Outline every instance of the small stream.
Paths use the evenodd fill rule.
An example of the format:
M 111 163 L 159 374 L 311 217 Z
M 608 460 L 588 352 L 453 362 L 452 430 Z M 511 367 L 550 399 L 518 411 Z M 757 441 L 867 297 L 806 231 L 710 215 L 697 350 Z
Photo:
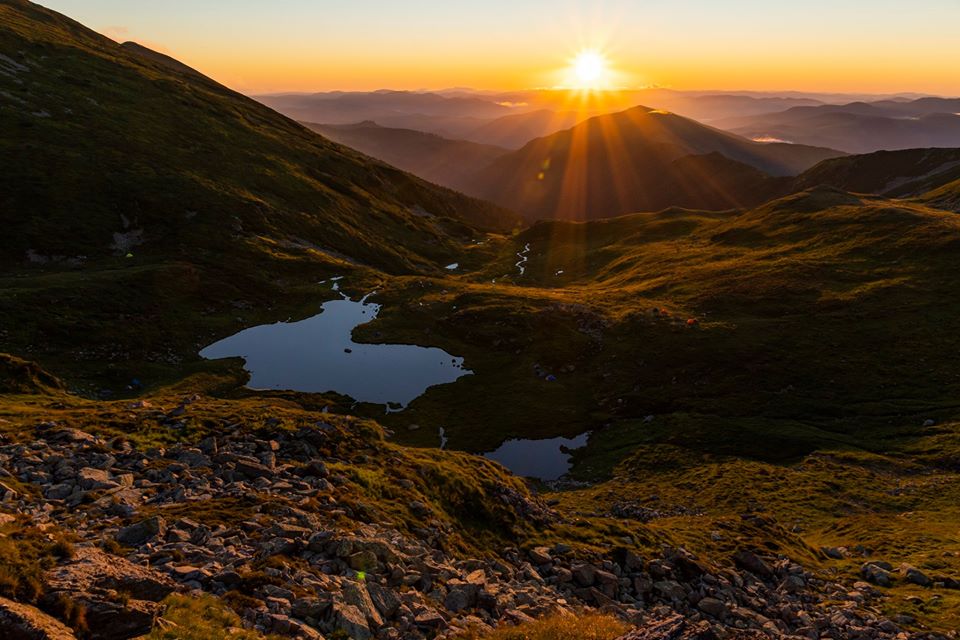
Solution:
M 526 267 L 529 257 L 530 248 L 530 244 L 528 242 L 522 251 L 518 252 L 516 256 L 521 259 L 514 265 L 518 268 L 519 274 L 521 276 L 525 274 Z

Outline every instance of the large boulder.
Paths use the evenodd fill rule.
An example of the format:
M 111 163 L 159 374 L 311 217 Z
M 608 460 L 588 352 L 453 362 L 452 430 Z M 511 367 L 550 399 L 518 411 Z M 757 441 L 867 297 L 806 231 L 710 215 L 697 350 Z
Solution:
M 334 603 L 332 610 L 332 618 L 329 626 L 334 633 L 339 632 L 344 633 L 350 638 L 354 640 L 371 640 L 374 636 L 369 627 L 364 613 L 358 608 L 354 606 L 346 604 Z
M 80 470 L 77 475 L 77 482 L 83 490 L 87 491 L 103 489 L 112 489 L 120 486 L 118 483 L 112 480 L 108 471 L 101 469 L 87 467 Z
M 373 582 L 369 582 L 366 586 L 370 597 L 376 609 L 384 619 L 391 619 L 400 607 L 401 603 L 400 599 L 393 590 L 387 588 Z
M 155 537 L 164 535 L 166 530 L 166 521 L 161 517 L 155 516 L 127 526 L 121 529 L 116 536 L 117 541 L 126 545 L 139 545 Z
M 918 569 L 908 564 L 904 563 L 899 566 L 899 573 L 905 578 L 907 582 L 924 587 L 932 586 L 933 582 L 928 576 Z
M 174 591 L 175 585 L 168 577 L 92 547 L 77 549 L 73 559 L 47 571 L 44 577 L 46 586 L 45 605 L 54 608 L 68 602 L 84 607 L 90 640 L 124 640 L 149 633 L 163 608 L 158 602 Z
M 868 581 L 874 584 L 885 587 L 889 587 L 893 585 L 892 567 L 889 563 L 876 561 L 872 561 L 862 564 L 860 572 L 862 577 Z
M 749 551 L 740 551 L 733 556 L 733 560 L 737 566 L 752 573 L 756 576 L 762 578 L 771 578 L 774 574 L 773 570 L 767 562 L 756 554 Z
M 366 586 L 363 582 L 344 582 L 341 587 L 341 596 L 345 603 L 358 609 L 364 616 L 368 624 L 368 628 L 376 630 L 383 625 L 383 620 Z
M 59 621 L 31 606 L 22 604 L 0 597 L 0 638 L 7 640 L 77 640 L 72 630 Z
M 447 610 L 454 612 L 458 612 L 468 609 L 473 608 L 477 605 L 479 590 L 479 585 L 455 579 L 447 583 L 448 592 L 444 601 L 444 605 Z

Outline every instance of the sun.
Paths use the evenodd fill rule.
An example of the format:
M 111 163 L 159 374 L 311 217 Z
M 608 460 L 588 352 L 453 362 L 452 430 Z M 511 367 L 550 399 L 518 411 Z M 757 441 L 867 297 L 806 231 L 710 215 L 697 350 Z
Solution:
M 591 49 L 585 49 L 576 54 L 571 63 L 569 81 L 571 88 L 583 90 L 596 90 L 605 88 L 608 82 L 609 71 L 609 63 L 604 54 L 597 50 Z

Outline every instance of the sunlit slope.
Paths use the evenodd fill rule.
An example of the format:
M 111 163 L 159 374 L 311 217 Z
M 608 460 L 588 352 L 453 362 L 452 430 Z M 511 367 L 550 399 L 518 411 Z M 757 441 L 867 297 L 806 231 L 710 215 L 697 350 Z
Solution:
M 0 260 L 7 264 L 25 261 L 28 255 L 75 259 L 124 254 L 136 245 L 135 254 L 194 256 L 205 251 L 226 252 L 264 237 L 304 241 L 386 269 L 407 271 L 432 264 L 451 249 L 451 234 L 461 233 L 463 223 L 487 226 L 510 225 L 512 217 L 504 211 L 433 186 L 328 141 L 263 106 L 157 54 L 147 55 L 141 47 L 121 46 L 60 15 L 27 2 L 3 0 L 0 5 L 0 150 L 0 220 L 5 230 L 0 241 Z
M 478 369 L 516 376 L 502 383 L 480 376 L 459 385 L 459 399 L 443 391 L 416 403 L 397 422 L 430 426 L 432 417 L 442 417 L 439 397 L 458 409 L 458 424 L 442 423 L 453 446 L 489 448 L 505 437 L 569 435 L 593 431 L 582 472 L 595 474 L 639 443 L 664 441 L 699 450 L 786 460 L 825 445 L 867 447 L 887 424 L 907 426 L 954 413 L 960 385 L 954 362 L 960 347 L 960 285 L 955 277 L 960 252 L 960 220 L 954 212 L 823 188 L 784 198 L 741 213 L 670 210 L 585 223 L 543 222 L 521 233 L 502 252 L 500 259 L 478 273 L 476 284 L 421 298 L 426 306 L 411 334 L 427 330 Z M 515 254 L 530 245 L 524 275 L 517 274 Z M 502 406 L 522 403 L 523 420 L 502 413 Z M 549 384 L 536 376 L 534 365 L 558 377 Z
M 797 174 L 822 160 L 843 154 L 831 150 L 793 145 L 756 143 L 668 112 L 638 107 L 618 113 L 592 118 L 572 128 L 534 141 L 517 151 L 500 158 L 478 176 L 471 193 L 505 205 L 531 219 L 594 219 L 673 206 L 716 210 L 756 205 L 771 197 L 771 177 Z M 711 154 L 711 162 L 685 163 L 683 159 Z

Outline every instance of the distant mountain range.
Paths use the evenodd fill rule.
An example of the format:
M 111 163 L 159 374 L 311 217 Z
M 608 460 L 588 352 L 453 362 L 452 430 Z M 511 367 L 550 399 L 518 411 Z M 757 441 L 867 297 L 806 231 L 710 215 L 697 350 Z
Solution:
M 827 105 L 796 107 L 781 112 L 729 118 L 714 122 L 716 126 L 749 138 L 831 147 L 853 153 L 867 153 L 875 151 L 931 147 L 960 147 L 960 99 L 923 98 L 915 101 L 901 101 L 855 102 L 843 105 Z
M 841 105 L 859 101 L 874 102 L 896 106 L 918 100 L 938 100 L 914 95 L 878 96 L 847 94 L 810 94 L 795 92 L 770 93 L 756 92 L 689 92 L 653 88 L 648 89 L 576 94 L 563 90 L 545 89 L 503 92 L 458 89 L 438 91 L 398 91 L 293 93 L 256 96 L 259 101 L 297 120 L 325 124 L 353 124 L 363 121 L 373 121 L 384 127 L 413 129 L 453 138 L 516 149 L 533 139 L 560 131 L 595 116 L 619 112 L 641 104 L 666 110 L 712 125 L 733 118 L 749 118 L 784 112 L 792 108 Z
M 675 206 L 711 209 L 741 207 L 763 202 L 777 187 L 775 177 L 795 175 L 825 159 L 844 154 L 830 149 L 781 144 L 763 144 L 735 136 L 663 110 L 638 107 L 619 113 L 595 117 L 568 130 L 534 140 L 521 149 L 499 158 L 479 175 L 467 192 L 509 207 L 530 219 L 591 219 Z
M 549 135 L 574 126 L 588 118 L 586 114 L 573 111 L 556 112 L 546 108 L 533 111 L 508 115 L 495 119 L 465 133 L 464 139 L 495 145 L 509 149 L 519 149 L 531 140 Z
M 332 139 L 431 181 L 518 211 L 528 218 L 591 219 L 672 206 L 717 210 L 752 206 L 799 189 L 825 184 L 860 192 L 900 196 L 885 186 L 901 184 L 903 178 L 950 166 L 952 153 L 911 151 L 897 156 L 897 163 L 886 155 L 845 158 L 842 150 L 777 141 L 776 135 L 753 135 L 753 141 L 658 108 L 638 107 L 587 119 L 582 112 L 558 112 L 543 108 L 498 117 L 456 139 L 410 129 L 386 127 L 370 122 L 348 125 L 308 125 Z M 788 122 L 812 141 L 832 140 L 858 150 L 860 138 L 870 150 L 881 140 L 892 146 L 960 146 L 949 134 L 960 122 L 960 116 L 942 112 L 960 108 L 960 101 L 941 98 L 899 99 L 824 105 L 811 99 L 725 95 L 686 96 L 672 92 L 660 93 L 678 103 L 680 97 L 694 110 L 740 108 L 748 111 L 781 106 L 787 101 L 815 103 L 719 123 L 752 134 L 774 129 L 741 128 L 745 122 Z M 450 107 L 442 122 L 458 109 L 449 101 L 464 101 L 475 106 L 478 98 L 439 94 L 399 97 L 393 92 L 377 95 L 375 100 L 391 104 L 432 102 L 437 110 Z M 524 97 L 545 102 L 547 93 L 496 95 L 514 107 Z M 949 208 L 956 193 L 950 190 L 937 201 Z M 820 161 L 832 158 L 837 160 L 814 168 Z M 483 144 L 481 140 L 497 140 L 499 145 Z M 842 139 L 823 137 L 833 131 Z

